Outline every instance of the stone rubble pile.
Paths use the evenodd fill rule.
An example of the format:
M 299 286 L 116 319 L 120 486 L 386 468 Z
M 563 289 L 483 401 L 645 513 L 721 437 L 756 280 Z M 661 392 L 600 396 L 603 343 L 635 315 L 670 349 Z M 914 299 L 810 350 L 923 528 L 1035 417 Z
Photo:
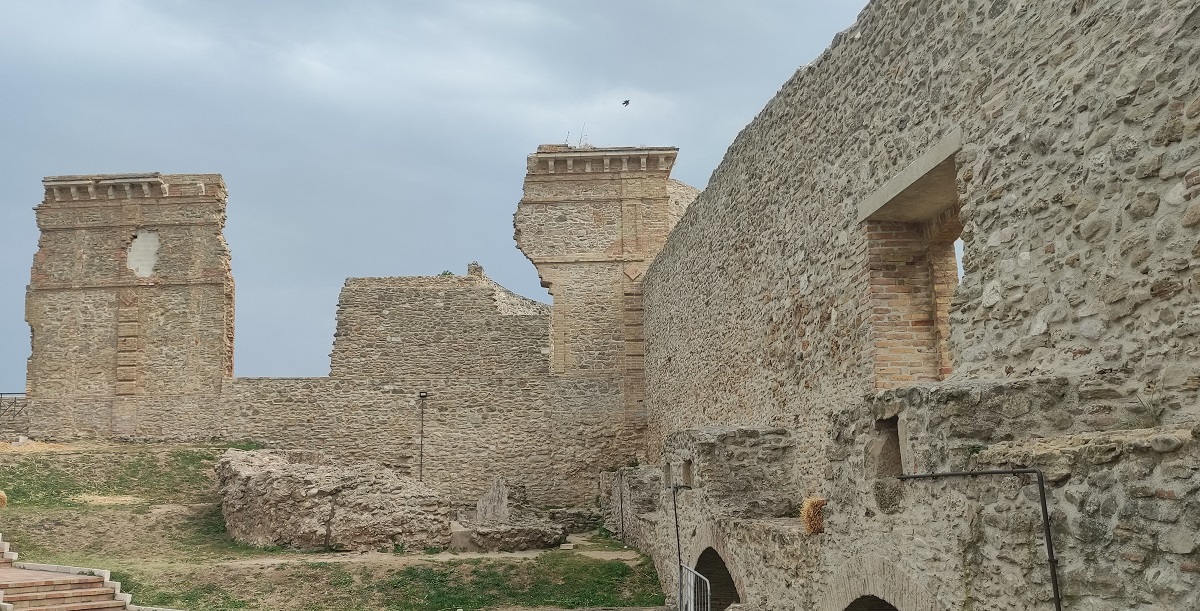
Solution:
M 428 487 L 413 479 L 397 475 L 391 470 L 377 463 L 338 464 L 315 452 L 270 450 L 250 451 L 228 450 L 216 466 L 223 512 L 229 534 L 237 541 L 258 546 L 277 546 L 301 549 L 348 550 L 445 547 L 450 541 L 449 504 Z

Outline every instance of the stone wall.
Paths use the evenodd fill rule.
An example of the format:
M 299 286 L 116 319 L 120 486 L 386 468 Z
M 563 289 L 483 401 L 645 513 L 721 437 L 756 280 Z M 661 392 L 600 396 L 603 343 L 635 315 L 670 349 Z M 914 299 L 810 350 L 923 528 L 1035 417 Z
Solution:
M 26 315 L 34 337 L 27 381 L 29 398 L 81 401 L 94 397 L 126 397 L 216 393 L 223 378 L 232 374 L 233 288 L 228 249 L 222 236 L 226 194 L 220 175 L 153 175 L 62 176 L 45 178 L 45 198 L 35 210 L 41 234 L 28 289 Z
M 1089 2 L 934 4 L 881 1 L 872 3 L 827 52 L 792 78 L 733 143 L 706 190 L 684 216 L 646 277 L 647 382 L 657 422 L 656 444 L 665 431 L 706 423 L 789 424 L 821 411 L 831 398 L 857 396 L 873 388 L 875 331 L 869 287 L 868 238 L 859 223 L 860 206 L 956 130 L 962 143 L 951 155 L 965 246 L 965 276 L 954 296 L 949 347 L 956 376 L 1005 377 L 1114 370 L 1127 374 L 1127 387 L 1164 406 L 1163 425 L 1195 418 L 1199 352 L 1193 351 L 1200 182 L 1200 100 L 1197 96 L 1196 48 L 1190 44 L 1199 18 L 1189 2 Z
M 798 502 L 804 499 L 789 476 L 799 469 L 792 458 L 771 462 L 776 474 L 764 473 L 746 445 L 761 429 L 710 429 L 700 437 L 718 440 L 707 452 L 692 456 L 696 437 L 675 436 L 667 446 L 670 455 L 694 460 L 692 488 L 678 490 L 680 544 L 684 562 L 694 567 L 704 551 L 712 548 L 732 574 L 741 600 L 751 609 L 815 609 L 841 611 L 860 596 L 878 596 L 902 609 L 1049 608 L 1051 592 L 1036 482 L 1032 476 L 995 476 L 901 482 L 876 476 L 873 461 L 876 433 L 867 421 L 838 437 L 826 458 L 829 472 L 820 494 L 827 496 L 824 534 L 806 535 L 802 519 L 775 495 L 792 493 Z M 1050 439 L 977 446 L 963 452 L 951 467 L 967 470 L 1037 467 L 1045 472 L 1062 593 L 1070 607 L 1124 610 L 1136 601 L 1161 609 L 1184 609 L 1200 604 L 1194 584 L 1200 577 L 1200 507 L 1193 495 L 1200 486 L 1200 430 L 1165 428 L 1079 434 Z M 669 487 L 642 485 L 662 472 L 650 466 L 624 470 L 623 478 L 611 478 L 613 500 L 623 498 L 627 512 L 623 540 L 652 552 L 666 592 L 674 593 L 676 568 L 675 512 Z M 905 449 L 938 444 L 932 430 L 906 438 Z
M 604 148 L 543 145 L 528 158 L 523 197 L 514 216 L 515 241 L 534 265 L 553 299 L 550 336 L 551 371 L 563 377 L 609 379 L 618 383 L 619 411 L 610 413 L 626 455 L 639 455 L 646 425 L 642 285 L 644 271 L 660 250 L 671 230 L 697 193 L 694 189 L 669 178 L 678 151 L 674 148 Z
M 350 278 L 339 296 L 337 327 L 331 361 L 331 377 L 382 380 L 423 378 L 544 377 L 548 374 L 548 330 L 550 307 L 514 294 L 488 279 L 480 266 L 474 265 L 469 275 L 407 278 Z
M 684 461 L 701 484 L 678 492 L 683 562 L 693 567 L 710 547 L 728 567 L 746 608 L 844 610 L 862 596 L 876 596 L 902 609 L 1042 608 L 1051 604 L 1035 485 L 1014 477 L 904 481 L 898 474 L 1035 466 L 1045 471 L 1067 605 L 1089 609 L 1171 609 L 1196 607 L 1195 493 L 1200 462 L 1194 426 L 1200 419 L 1200 351 L 1193 349 L 1200 279 L 1200 69 L 1200 10 L 1185 1 L 931 3 L 875 0 L 820 58 L 798 71 L 733 143 L 706 189 L 684 215 L 644 278 L 649 457 L 675 477 Z M 674 586 L 676 548 L 671 490 L 663 487 L 653 510 L 638 514 L 630 531 L 655 559 L 669 593 Z M 778 491 L 786 496 L 827 498 L 825 534 L 806 535 Z M 762 430 L 782 430 L 786 448 L 774 469 L 762 469 L 740 440 Z M 964 277 L 956 279 L 949 257 L 956 236 L 965 244 Z M 702 481 L 721 472 L 745 473 L 744 489 Z

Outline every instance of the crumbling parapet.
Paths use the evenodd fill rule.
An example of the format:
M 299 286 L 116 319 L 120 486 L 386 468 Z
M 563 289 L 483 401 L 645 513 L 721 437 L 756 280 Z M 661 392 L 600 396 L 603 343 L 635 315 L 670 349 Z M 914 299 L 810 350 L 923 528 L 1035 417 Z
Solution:
M 678 152 L 674 147 L 628 147 L 606 148 L 542 145 L 528 158 L 523 197 L 514 218 L 516 244 L 533 263 L 554 301 L 550 324 L 550 372 L 563 376 L 610 377 L 620 384 L 620 411 L 611 415 L 621 454 L 630 457 L 640 454 L 640 435 L 645 432 L 645 393 L 642 276 L 697 191 L 669 178 Z

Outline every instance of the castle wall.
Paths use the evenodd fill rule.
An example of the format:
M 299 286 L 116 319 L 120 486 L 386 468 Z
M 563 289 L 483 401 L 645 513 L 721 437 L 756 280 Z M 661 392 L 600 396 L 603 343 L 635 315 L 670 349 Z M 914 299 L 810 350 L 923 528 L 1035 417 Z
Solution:
M 965 276 L 954 297 L 950 343 L 955 377 L 1005 377 L 1110 370 L 1125 377 L 1112 393 L 1158 403 L 1164 424 L 1194 418 L 1200 354 L 1192 349 L 1200 172 L 1196 54 L 1184 41 L 1197 30 L 1196 18 L 1186 3 L 1048 3 L 986 7 L 932 6 L 883 1 L 873 3 L 829 51 L 794 76 L 734 142 L 707 189 L 680 222 L 647 277 L 647 334 L 650 399 L 668 430 L 702 422 L 751 423 L 780 422 L 815 411 L 831 398 L 858 395 L 873 389 L 873 319 L 867 292 L 869 238 L 857 207 L 952 132 L 961 130 L 961 145 L 953 157 L 965 248 Z M 667 409 L 682 396 L 690 409 Z
M 1094 609 L 1194 607 L 1195 547 L 1178 533 L 1199 527 L 1195 503 L 1175 489 L 1192 489 L 1198 459 L 1193 426 L 1200 418 L 1200 353 L 1193 349 L 1200 260 L 1200 52 L 1191 42 L 1200 31 L 1200 11 L 1186 2 L 920 3 L 878 0 L 812 64 L 799 70 L 733 143 L 703 194 L 689 207 L 645 277 L 645 324 L 649 454 L 660 464 L 704 455 L 671 440 L 706 427 L 782 427 L 793 443 L 788 476 L 762 476 L 751 491 L 794 485 L 798 494 L 829 498 L 827 532 L 811 537 L 797 529 L 795 515 L 750 516 L 737 495 L 703 490 L 681 492 L 685 555 L 694 560 L 710 545 L 724 556 L 745 598 L 761 609 L 846 609 L 853 589 L 871 586 L 901 609 L 1021 608 L 1048 605 L 1047 572 L 1037 547 L 1040 523 L 1029 484 L 1011 479 L 898 484 L 895 474 L 1021 465 L 1061 471 L 1050 491 L 1068 601 Z M 669 489 L 639 527 L 663 574 L 673 576 L 675 545 Z M 965 244 L 965 276 L 957 284 L 947 273 L 946 246 L 959 232 Z M 745 456 L 732 446 L 724 458 Z
M 34 342 L 27 375 L 30 399 L 85 400 L 102 397 L 218 392 L 222 379 L 232 374 L 233 283 L 229 265 L 229 253 L 221 233 L 224 224 L 225 188 L 219 175 L 151 175 L 55 176 L 45 179 L 45 200 L 35 209 L 41 234 L 27 294 L 27 317 Z
M 595 433 L 605 438 L 614 437 L 616 453 L 606 464 L 619 465 L 644 455 L 643 437 L 646 429 L 642 285 L 644 270 L 657 255 L 673 227 L 697 193 L 694 189 L 669 178 L 678 150 L 673 148 L 574 148 L 563 145 L 542 145 L 528 158 L 523 197 L 514 216 L 515 241 L 534 265 L 553 299 L 553 312 L 550 322 L 550 367 L 561 395 L 569 387 L 609 386 L 616 392 L 592 397 L 596 402 L 589 420 L 598 423 Z M 600 399 L 616 399 L 615 405 L 601 405 Z

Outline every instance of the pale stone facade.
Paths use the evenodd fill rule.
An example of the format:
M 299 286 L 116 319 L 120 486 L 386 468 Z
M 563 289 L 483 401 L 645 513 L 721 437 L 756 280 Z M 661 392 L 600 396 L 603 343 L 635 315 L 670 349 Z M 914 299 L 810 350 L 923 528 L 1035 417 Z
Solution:
M 823 56 L 797 73 L 734 142 L 710 183 L 679 223 L 644 280 L 650 465 L 612 476 L 610 528 L 623 521 L 631 538 L 653 554 L 669 589 L 675 584 L 676 542 L 671 485 L 677 485 L 682 557 L 689 567 L 722 565 L 745 608 L 847 610 L 1053 609 L 1035 478 L 1006 476 L 899 481 L 902 474 L 1030 467 L 1044 470 L 1062 593 L 1067 609 L 1200 609 L 1200 426 L 1200 352 L 1197 348 L 1200 287 L 1200 13 L 1193 2 L 915 2 L 875 0 Z M 794 507 L 807 498 L 827 498 L 823 534 L 807 535 Z M 965 241 L 964 277 L 956 282 L 952 243 Z
M 529 159 L 515 237 L 554 296 L 552 309 L 509 294 L 475 269 L 465 277 L 353 279 L 342 292 L 331 377 L 304 380 L 228 378 L 221 332 L 183 361 L 197 367 L 194 395 L 156 395 L 157 373 L 142 366 L 170 350 L 130 354 L 156 315 L 140 308 L 136 330 L 124 302 L 82 273 L 103 260 L 118 287 L 148 287 L 176 244 L 167 230 L 136 219 L 137 198 L 160 197 L 123 177 L 85 179 L 129 181 L 117 233 L 93 235 L 71 211 L 40 252 L 30 293 L 35 352 L 30 371 L 30 426 L 39 436 L 117 436 L 137 439 L 252 438 L 284 447 L 301 442 L 417 475 L 449 498 L 473 502 L 497 476 L 525 488 L 534 504 L 588 502 L 600 490 L 611 528 L 653 555 L 668 592 L 676 587 L 677 559 L 712 578 L 714 608 L 937 611 L 1052 607 L 1037 482 L 1030 474 L 900 480 L 905 475 L 1037 467 L 1044 474 L 1063 599 L 1069 608 L 1103 611 L 1200 608 L 1200 343 L 1200 95 L 1200 9 L 1185 1 L 920 2 L 875 0 L 822 57 L 798 72 L 739 136 L 693 206 L 690 189 L 669 180 L 675 149 L 541 147 Z M 197 263 L 213 280 L 186 293 L 221 310 L 227 284 L 219 265 Z M 57 202 L 103 199 L 69 177 L 47 180 Z M 800 514 L 804 501 L 825 502 L 823 533 L 808 533 Z M 956 274 L 955 239 L 964 242 L 963 277 Z M 69 273 L 79 284 L 43 284 Z M 195 221 L 210 237 L 215 216 Z M 160 379 L 189 374 L 172 364 Z M 205 328 L 226 330 L 224 313 Z
M 254 440 L 274 447 L 320 449 L 341 460 L 372 460 L 426 483 L 460 507 L 475 501 L 497 476 L 524 488 L 531 502 L 542 507 L 593 502 L 600 474 L 644 457 L 640 275 L 696 191 L 669 179 L 677 150 L 540 147 L 554 152 L 532 154 L 526 192 L 515 219 L 518 231 L 540 239 L 519 242 L 546 278 L 552 278 L 555 307 L 520 297 L 491 281 L 476 263 L 462 276 L 348 279 L 340 295 L 329 378 L 232 378 L 233 287 L 228 250 L 221 236 L 226 195 L 221 177 L 159 174 L 46 178 L 46 199 L 37 210 L 42 237 L 27 301 L 35 348 L 29 364 L 28 433 L 41 439 L 116 438 L 135 440 Z M 554 177 L 540 163 L 552 156 L 560 161 Z M 579 236 L 590 236 L 596 243 L 576 246 Z

